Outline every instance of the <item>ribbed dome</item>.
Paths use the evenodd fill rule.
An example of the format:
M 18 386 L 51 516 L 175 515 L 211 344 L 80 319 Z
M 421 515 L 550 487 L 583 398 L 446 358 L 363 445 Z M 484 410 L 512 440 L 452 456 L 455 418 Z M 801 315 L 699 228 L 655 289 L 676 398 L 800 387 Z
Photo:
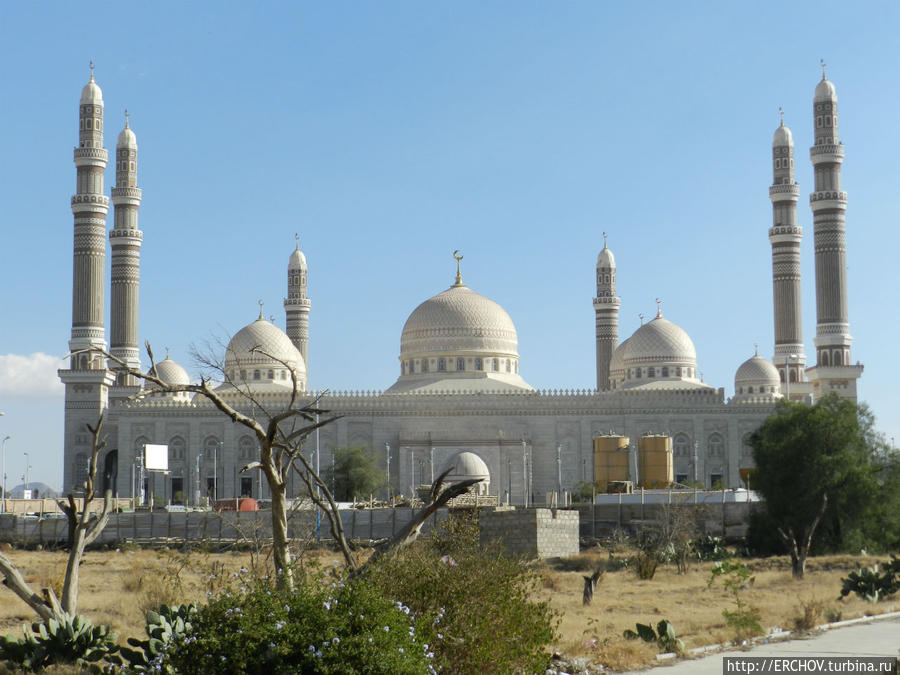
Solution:
M 185 385 L 190 384 L 190 378 L 186 370 L 180 365 L 167 356 L 166 359 L 156 364 L 150 374 L 155 374 L 160 380 L 169 385 Z
M 102 92 L 100 88 L 94 80 L 92 75 L 88 84 L 83 88 L 81 96 L 81 104 L 103 105 Z
M 782 123 L 775 131 L 773 141 L 773 147 L 786 146 L 793 146 L 792 134 L 789 128 Z
M 757 355 L 755 355 L 743 363 L 738 369 L 735 376 L 735 384 L 766 384 L 780 386 L 780 376 L 776 367 L 769 361 Z
M 122 148 L 137 149 L 137 145 L 136 136 L 126 123 L 126 127 L 119 134 L 117 142 L 117 148 Z
M 307 270 L 307 261 L 304 254 L 300 249 L 299 241 L 296 248 L 292 253 L 289 259 L 289 264 L 288 269 L 293 270 L 297 269 L 302 270 Z
M 684 330 L 661 316 L 657 316 L 655 319 L 639 328 L 630 338 L 624 351 L 623 358 L 625 366 L 636 366 L 656 363 L 679 364 L 694 367 L 696 363 L 696 352 L 693 342 Z
M 836 101 L 837 99 L 836 90 L 832 82 L 823 77 L 823 78 L 816 87 L 814 97 L 814 102 L 823 101 Z
M 401 337 L 401 357 L 424 353 L 484 352 L 517 356 L 517 333 L 512 320 L 503 308 L 493 301 L 473 291 L 463 284 L 458 284 L 420 304 L 410 315 L 403 329 Z
M 225 362 L 226 369 L 259 366 L 284 368 L 283 361 L 299 375 L 305 378 L 306 368 L 300 353 L 283 331 L 262 317 L 240 330 L 228 343 Z M 260 351 L 252 351 L 255 347 Z
M 597 268 L 616 268 L 615 260 L 612 251 L 604 245 L 604 247 L 598 255 L 596 264 Z

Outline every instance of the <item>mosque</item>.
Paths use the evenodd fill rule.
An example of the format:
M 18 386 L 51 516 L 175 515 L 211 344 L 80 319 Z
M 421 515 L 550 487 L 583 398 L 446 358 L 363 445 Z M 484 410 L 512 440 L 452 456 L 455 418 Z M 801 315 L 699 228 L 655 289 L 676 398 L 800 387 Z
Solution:
M 840 184 L 844 149 L 838 135 L 837 94 L 824 68 L 813 97 L 814 143 L 809 152 L 816 175 L 810 199 L 814 226 L 816 309 L 815 363 L 807 367 L 802 333 L 801 252 L 802 230 L 797 221 L 798 184 L 794 180 L 793 136 L 782 120 L 773 139 L 772 225 L 769 229 L 773 276 L 774 348 L 772 361 L 755 354 L 736 369 L 733 396 L 699 379 L 697 355 L 690 336 L 658 310 L 656 317 L 619 342 L 615 259 L 605 240 L 596 264 L 596 389 L 537 391 L 527 383 L 527 363 L 520 364 L 516 326 L 502 306 L 465 285 L 457 252 L 454 283 L 415 308 L 401 331 L 398 379 L 382 392 L 329 392 L 320 407 L 342 416 L 307 444 L 328 467 L 334 448 L 365 446 L 387 472 L 393 494 L 406 493 L 452 465 L 455 474 L 483 476 L 481 491 L 515 503 L 542 502 L 550 492 L 573 490 L 580 482 L 593 480 L 593 438 L 612 432 L 636 440 L 648 432 L 672 438 L 675 481 L 740 487 L 740 469 L 753 466 L 748 437 L 772 411 L 778 398 L 813 402 L 831 390 L 855 401 L 863 366 L 851 363 L 847 292 L 845 214 L 847 197 Z M 103 147 L 103 98 L 92 72 L 79 104 L 79 144 L 74 150 L 78 192 L 70 199 L 74 218 L 73 308 L 69 364 L 58 372 L 65 387 L 64 492 L 86 479 L 91 439 L 86 427 L 103 414 L 108 440 L 101 463 L 105 484 L 123 498 L 141 494 L 139 461 L 145 444 L 168 445 L 168 471 L 145 479 L 144 487 L 164 501 L 193 502 L 202 496 L 267 498 L 266 483 L 239 470 L 259 454 L 255 439 L 197 395 L 155 392 L 102 353 L 107 351 L 128 366 L 139 369 L 138 306 L 142 234 L 138 221 L 142 193 L 137 181 L 138 145 L 127 119 L 115 146 L 115 185 L 107 197 L 103 188 L 108 151 Z M 288 258 L 284 331 L 261 316 L 235 334 L 226 348 L 221 394 L 240 406 L 246 391 L 268 409 L 283 409 L 291 390 L 291 368 L 305 396 L 313 397 L 317 388 L 310 387 L 308 350 L 311 301 L 307 293 L 309 266 L 298 244 Z M 108 234 L 111 259 L 109 344 L 104 324 L 107 217 L 111 197 L 115 216 Z M 174 386 L 191 382 L 185 369 L 167 357 L 156 365 L 157 376 Z M 288 487 L 290 496 L 303 492 L 300 482 Z

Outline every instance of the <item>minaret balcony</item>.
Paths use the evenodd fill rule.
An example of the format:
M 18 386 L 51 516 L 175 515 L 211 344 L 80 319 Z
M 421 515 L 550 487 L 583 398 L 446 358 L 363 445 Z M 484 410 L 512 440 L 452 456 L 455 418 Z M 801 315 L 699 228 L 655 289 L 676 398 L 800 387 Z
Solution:
M 616 296 L 602 296 L 600 297 L 595 297 L 593 300 L 594 307 L 598 309 L 604 306 L 609 309 L 620 306 L 620 298 Z
M 842 144 L 823 144 L 810 147 L 810 157 L 813 164 L 826 163 L 842 162 L 844 157 L 844 148 Z
M 96 166 L 105 168 L 108 162 L 108 153 L 106 149 L 102 148 L 88 148 L 76 147 L 74 150 L 74 162 L 77 167 L 88 166 Z
M 774 202 L 785 201 L 797 201 L 799 197 L 799 186 L 795 183 L 786 185 L 782 184 L 771 185 L 769 188 L 769 192 L 770 200 Z
M 846 210 L 847 193 L 843 191 L 823 191 L 810 194 L 810 204 L 813 212 L 839 209 L 840 210 Z

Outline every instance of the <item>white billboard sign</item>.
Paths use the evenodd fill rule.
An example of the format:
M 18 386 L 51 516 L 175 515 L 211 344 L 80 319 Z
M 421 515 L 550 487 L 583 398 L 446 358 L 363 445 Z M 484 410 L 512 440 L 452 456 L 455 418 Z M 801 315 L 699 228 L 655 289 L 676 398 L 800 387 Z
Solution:
M 148 444 L 144 446 L 145 450 L 145 469 L 152 471 L 168 471 L 168 445 Z

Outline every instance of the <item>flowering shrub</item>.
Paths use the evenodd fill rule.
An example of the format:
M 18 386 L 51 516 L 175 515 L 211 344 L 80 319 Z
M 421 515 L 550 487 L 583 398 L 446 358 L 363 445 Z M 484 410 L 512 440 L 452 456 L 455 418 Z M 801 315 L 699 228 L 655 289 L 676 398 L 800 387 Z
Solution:
M 384 675 L 417 675 L 433 672 L 431 648 L 419 634 L 419 629 L 408 607 L 387 600 L 374 589 L 361 582 L 333 583 L 319 578 L 299 582 L 295 591 L 289 594 L 276 589 L 269 581 L 259 581 L 245 592 L 226 591 L 214 597 L 192 617 L 191 630 L 168 646 L 160 664 L 180 673 L 256 673 L 275 674 L 284 673 Z
M 386 556 L 373 565 L 367 576 L 386 596 L 404 602 L 418 618 L 417 632 L 431 645 L 435 655 L 435 668 L 440 672 L 456 675 L 479 675 L 544 672 L 550 658 L 545 650 L 555 637 L 557 616 L 547 603 L 533 600 L 539 581 L 537 572 L 519 559 L 506 556 L 492 548 L 483 549 L 479 546 L 477 524 L 473 519 L 453 518 L 443 526 L 430 541 L 421 541 L 395 554 Z

